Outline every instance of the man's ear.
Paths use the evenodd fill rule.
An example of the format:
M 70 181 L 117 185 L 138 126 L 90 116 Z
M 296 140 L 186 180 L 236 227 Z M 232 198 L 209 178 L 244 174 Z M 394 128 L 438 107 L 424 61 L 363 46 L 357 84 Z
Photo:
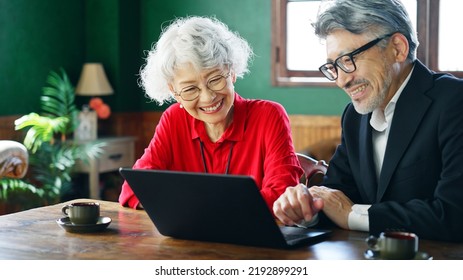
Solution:
M 392 35 L 391 42 L 393 49 L 394 54 L 396 62 L 402 62 L 406 60 L 408 56 L 409 52 L 409 44 L 407 39 L 403 34 L 399 33 L 394 33 L 396 34 Z

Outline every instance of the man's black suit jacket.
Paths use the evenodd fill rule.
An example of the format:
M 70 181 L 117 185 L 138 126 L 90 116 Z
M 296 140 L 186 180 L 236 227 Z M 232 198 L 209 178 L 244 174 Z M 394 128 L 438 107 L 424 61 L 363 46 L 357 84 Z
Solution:
M 356 204 L 373 204 L 369 210 L 370 234 L 378 234 L 383 231 L 398 230 L 415 232 L 420 238 L 442 240 L 463 241 L 463 81 L 450 75 L 434 73 L 428 69 L 420 62 L 416 61 L 412 75 L 397 102 L 391 126 L 380 177 L 377 178 L 373 159 L 372 128 L 369 123 L 372 114 L 361 115 L 357 113 L 352 104 L 348 104 L 342 116 L 342 141 L 331 160 L 324 185 L 341 190 Z

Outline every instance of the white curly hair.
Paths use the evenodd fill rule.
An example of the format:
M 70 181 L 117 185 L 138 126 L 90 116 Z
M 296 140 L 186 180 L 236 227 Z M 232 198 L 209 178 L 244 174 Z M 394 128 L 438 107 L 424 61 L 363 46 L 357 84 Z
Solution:
M 239 34 L 230 30 L 224 23 L 213 17 L 205 17 L 191 16 L 176 19 L 162 31 L 159 39 L 148 53 L 146 60 L 140 71 L 139 85 L 144 89 L 147 96 L 154 101 L 161 105 L 165 102 L 175 101 L 173 94 L 170 91 L 168 85 L 173 80 L 175 70 L 189 63 L 198 71 L 220 67 L 228 66 L 231 70 L 238 78 L 242 78 L 249 70 L 248 66 L 254 54 L 248 42 L 242 38 Z

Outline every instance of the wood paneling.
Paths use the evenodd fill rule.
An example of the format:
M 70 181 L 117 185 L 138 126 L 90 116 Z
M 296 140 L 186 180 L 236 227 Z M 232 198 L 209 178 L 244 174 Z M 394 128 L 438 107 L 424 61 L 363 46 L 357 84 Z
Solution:
M 98 121 L 99 125 L 98 132 L 99 136 L 132 136 L 136 137 L 135 148 L 135 158 L 139 158 L 150 141 L 161 116 L 162 112 L 153 112 L 135 112 L 113 113 L 109 119 Z M 306 151 L 309 147 L 321 145 L 319 143 L 336 141 L 341 135 L 340 116 L 297 115 L 290 115 L 290 120 L 293 139 L 296 151 Z M 0 139 L 16 140 L 22 142 L 23 138 L 23 132 L 14 130 L 14 121 L 21 116 L 5 116 L 0 118 Z
M 329 116 L 307 115 L 290 115 L 290 120 L 293 139 L 296 151 L 304 151 L 311 146 L 320 144 L 324 141 L 332 141 L 332 139 L 340 139 L 341 134 L 340 117 L 338 116 Z
M 18 115 L 12 115 L 10 116 L 1 116 L 0 119 L 0 139 L 3 140 L 13 140 L 17 141 L 22 142 L 22 141 L 24 137 L 24 133 L 21 131 L 16 131 L 15 128 L 14 121 L 22 116 Z

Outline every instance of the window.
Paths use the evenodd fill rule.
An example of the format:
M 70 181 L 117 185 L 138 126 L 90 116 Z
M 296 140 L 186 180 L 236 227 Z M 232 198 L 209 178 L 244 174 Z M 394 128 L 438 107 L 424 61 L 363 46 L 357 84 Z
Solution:
M 440 0 L 438 8 L 440 13 L 436 13 L 437 18 L 433 20 L 439 23 L 438 34 L 434 35 L 438 37 L 438 53 L 437 51 L 438 63 L 436 69 L 442 69 L 443 71 L 462 72 L 463 70 L 463 59 L 461 55 L 461 45 L 456 43 L 457 39 L 454 37 L 461 34 L 459 22 L 458 18 L 461 16 L 461 12 L 463 9 L 463 1 Z M 463 77 L 460 73 L 453 73 L 458 76 Z
M 318 67 L 326 61 L 325 45 L 314 34 L 311 24 L 315 19 L 320 9 L 326 1 L 314 0 L 272 0 L 273 19 L 272 58 L 272 80 L 274 86 L 335 86 L 334 82 L 330 82 L 318 71 Z M 449 72 L 463 78 L 463 57 L 459 56 L 459 44 L 451 43 L 455 40 L 454 36 L 459 33 L 458 26 L 455 21 L 463 7 L 463 1 L 443 0 L 402 0 L 408 11 L 417 31 L 420 44 L 417 53 L 418 58 L 432 70 Z

